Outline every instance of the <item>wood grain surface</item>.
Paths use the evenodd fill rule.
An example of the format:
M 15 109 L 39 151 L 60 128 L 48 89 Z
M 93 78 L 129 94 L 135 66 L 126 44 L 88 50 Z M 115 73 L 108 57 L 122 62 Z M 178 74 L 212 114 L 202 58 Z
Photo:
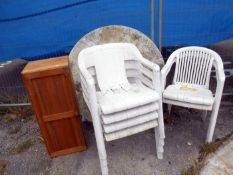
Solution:
M 71 77 L 70 72 L 68 66 L 68 58 L 66 56 L 62 57 L 29 62 L 25 67 L 22 73 L 25 85 L 29 94 L 30 100 L 32 104 L 44 139 L 47 147 L 48 153 L 52 156 L 57 156 L 66 154 L 74 152 L 86 150 L 86 145 L 84 139 L 80 118 Z

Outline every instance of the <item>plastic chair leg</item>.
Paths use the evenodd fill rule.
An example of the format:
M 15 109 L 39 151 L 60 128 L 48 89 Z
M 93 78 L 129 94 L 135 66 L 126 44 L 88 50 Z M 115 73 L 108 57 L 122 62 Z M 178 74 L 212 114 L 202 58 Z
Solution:
M 212 142 L 213 137 L 214 133 L 214 131 L 216 124 L 219 107 L 219 105 L 214 105 L 213 108 L 210 119 L 209 127 L 208 128 L 206 142 Z
M 167 104 L 167 106 L 169 117 L 171 114 L 172 105 L 171 104 Z
M 104 139 L 102 138 L 96 138 L 96 140 L 98 139 L 97 143 L 97 147 L 99 155 L 100 164 L 102 173 L 102 175 L 108 175 L 108 169 L 107 162 L 107 158 L 105 146 Z
M 206 119 L 208 111 L 207 110 L 203 110 L 205 111 L 202 111 L 202 114 L 201 116 L 203 123 Z
M 163 159 L 163 152 L 164 152 L 163 148 L 164 144 L 164 138 L 161 138 L 159 133 L 159 129 L 157 126 L 155 129 L 155 134 L 156 148 L 157 158 L 159 159 Z

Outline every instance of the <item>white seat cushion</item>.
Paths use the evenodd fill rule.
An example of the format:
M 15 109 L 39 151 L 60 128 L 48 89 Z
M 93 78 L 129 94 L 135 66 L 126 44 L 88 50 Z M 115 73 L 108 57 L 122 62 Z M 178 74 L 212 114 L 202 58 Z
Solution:
M 140 115 L 146 114 L 150 112 L 157 111 L 159 108 L 159 104 L 156 102 L 152 103 L 150 103 L 146 105 L 141 106 L 134 108 L 123 111 L 118 112 L 110 114 L 104 115 L 105 114 L 100 114 L 102 118 L 103 124 L 109 124 L 125 120 L 136 117 Z
M 100 106 L 101 112 L 106 115 L 109 114 L 129 109 L 138 107 L 149 103 L 156 102 L 159 98 L 159 96 L 157 92 L 142 85 L 135 84 L 131 84 L 129 90 L 127 90 L 119 89 L 115 91 L 111 91 L 107 93 L 98 92 L 97 95 L 98 102 Z
M 180 85 L 169 85 L 165 90 L 163 93 L 163 98 L 166 99 L 183 102 L 192 103 L 202 105 L 212 106 L 214 101 L 214 98 L 211 91 L 202 87 L 193 87 L 186 85 L 182 85 L 178 84 Z

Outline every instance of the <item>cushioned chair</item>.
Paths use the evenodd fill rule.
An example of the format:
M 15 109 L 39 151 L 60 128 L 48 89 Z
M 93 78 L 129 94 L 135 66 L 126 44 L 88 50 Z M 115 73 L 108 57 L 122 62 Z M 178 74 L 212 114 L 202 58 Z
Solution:
M 222 60 L 219 55 L 215 52 L 209 49 L 201 47 L 185 47 L 175 51 L 168 59 L 166 64 L 161 71 L 162 76 L 163 96 L 163 102 L 168 104 L 169 115 L 171 109 L 171 105 L 174 105 L 203 110 L 203 120 L 206 116 L 208 111 L 212 111 L 208 131 L 206 141 L 211 142 L 212 140 L 217 118 L 219 108 L 223 89 L 224 85 L 225 77 Z M 214 67 L 216 71 L 217 82 L 217 86 L 216 91 L 214 97 L 209 88 L 210 76 L 212 67 Z M 171 68 L 175 62 L 175 71 L 173 81 L 173 83 L 165 88 L 166 82 L 166 78 Z
M 155 127 L 155 133 L 157 152 L 157 157 L 162 160 L 163 154 L 163 148 L 165 135 L 164 130 L 160 76 L 160 67 L 143 58 L 140 52 L 133 44 L 125 43 L 113 43 L 109 44 L 99 45 L 90 47 L 81 51 L 78 58 L 78 64 L 80 72 L 80 76 L 83 95 L 86 103 L 91 113 L 94 127 L 97 145 L 101 166 L 102 174 L 108 174 L 107 159 L 104 138 L 106 141 L 110 141 L 126 137 Z

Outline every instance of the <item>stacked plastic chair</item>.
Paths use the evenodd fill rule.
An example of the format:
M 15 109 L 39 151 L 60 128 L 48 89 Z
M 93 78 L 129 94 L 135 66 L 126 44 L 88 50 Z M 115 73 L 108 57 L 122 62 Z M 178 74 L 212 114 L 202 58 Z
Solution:
M 173 52 L 169 58 L 166 64 L 161 71 L 162 75 L 163 97 L 163 102 L 168 104 L 169 110 L 169 114 L 171 109 L 171 105 L 174 105 L 203 110 L 203 119 L 205 119 L 208 111 L 212 110 L 206 141 L 211 143 L 213 136 L 215 127 L 219 108 L 220 104 L 224 85 L 225 77 L 222 60 L 219 55 L 215 52 L 209 49 L 201 47 L 184 47 Z M 217 85 L 216 91 L 214 97 L 209 88 L 210 78 L 212 66 L 216 69 Z M 173 64 L 175 64 L 175 71 L 173 81 L 173 83 L 165 88 L 166 82 L 166 78 Z
M 157 153 L 157 157 L 162 160 L 163 156 L 163 148 L 165 135 L 164 130 L 162 103 L 160 75 L 160 70 L 159 66 L 143 58 L 140 52 L 133 44 L 125 43 L 114 43 L 110 44 L 99 45 L 87 48 L 81 51 L 79 55 L 78 60 L 82 90 L 85 101 L 91 113 L 94 127 L 102 174 L 108 175 L 107 158 L 105 147 L 105 141 L 111 141 L 125 137 L 153 128 L 155 129 L 155 133 Z

